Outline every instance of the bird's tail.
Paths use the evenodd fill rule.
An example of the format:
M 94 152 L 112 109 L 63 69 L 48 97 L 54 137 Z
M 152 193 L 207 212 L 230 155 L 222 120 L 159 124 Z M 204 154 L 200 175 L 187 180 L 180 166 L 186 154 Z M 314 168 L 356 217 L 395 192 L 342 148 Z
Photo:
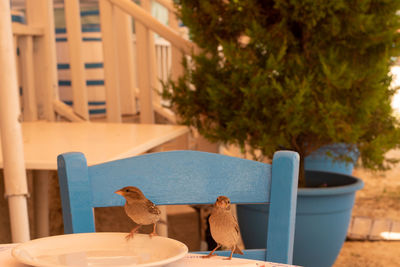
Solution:
M 236 246 L 234 252 L 232 253 L 239 254 L 243 255 L 243 252 L 238 248 L 240 247 Z

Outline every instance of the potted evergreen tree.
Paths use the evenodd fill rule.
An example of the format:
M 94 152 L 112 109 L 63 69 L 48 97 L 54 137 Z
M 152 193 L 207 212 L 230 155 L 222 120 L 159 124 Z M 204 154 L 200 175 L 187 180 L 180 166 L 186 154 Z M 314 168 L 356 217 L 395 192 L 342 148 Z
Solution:
M 179 116 L 182 123 L 195 128 L 208 139 L 227 144 L 235 144 L 259 156 L 270 157 L 275 151 L 283 148 L 297 151 L 301 157 L 299 184 L 298 213 L 295 232 L 308 234 L 305 244 L 296 233 L 295 241 L 294 263 L 309 266 L 330 266 L 335 259 L 344 241 L 356 190 L 362 188 L 362 182 L 357 178 L 345 175 L 319 172 L 304 172 L 304 159 L 321 148 L 335 144 L 344 144 L 338 153 L 324 153 L 339 161 L 355 161 L 351 153 L 359 155 L 359 163 L 365 168 L 374 170 L 388 168 L 396 160 L 385 158 L 385 152 L 399 146 L 400 138 L 399 120 L 392 115 L 391 98 L 397 89 L 390 87 L 391 78 L 389 70 L 394 57 L 399 55 L 400 36 L 397 31 L 400 27 L 400 18 L 395 11 L 400 9 L 400 1 L 371 0 L 307 1 L 274 0 L 254 1 L 223 0 L 219 1 L 179 0 L 177 5 L 181 19 L 190 30 L 190 37 L 201 49 L 201 53 L 192 56 L 192 62 L 183 61 L 185 72 L 177 81 L 171 81 L 164 86 L 163 97 L 169 100 L 172 108 Z M 312 196 L 305 205 L 324 203 L 329 197 L 324 196 L 322 200 L 315 200 L 315 190 L 326 191 L 331 188 L 340 195 L 345 195 L 350 203 L 339 209 L 340 200 L 333 196 L 332 202 L 316 208 L 326 213 L 328 208 L 346 213 L 342 219 L 323 218 L 336 225 L 342 220 L 344 229 L 338 234 L 339 244 L 334 246 L 333 256 L 318 250 L 322 245 L 320 239 L 316 247 L 310 248 L 313 257 L 301 250 L 310 240 L 313 231 L 299 230 L 300 224 L 317 229 L 315 217 L 302 220 L 302 193 Z M 328 239 L 321 231 L 334 232 L 326 224 L 314 235 Z M 246 222 L 242 221 L 241 225 L 242 232 Z M 316 258 L 326 258 L 325 263 Z M 311 263 L 303 261 L 310 259 Z

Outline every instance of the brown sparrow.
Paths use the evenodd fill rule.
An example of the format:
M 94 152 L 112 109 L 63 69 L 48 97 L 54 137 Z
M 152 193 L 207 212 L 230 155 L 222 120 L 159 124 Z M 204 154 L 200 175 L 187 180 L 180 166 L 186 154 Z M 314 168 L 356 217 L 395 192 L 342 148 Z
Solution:
M 133 237 L 136 232 L 142 225 L 146 225 L 153 224 L 153 231 L 150 236 L 156 235 L 156 224 L 160 218 L 160 211 L 153 202 L 146 198 L 140 189 L 132 186 L 128 186 L 114 192 L 124 197 L 126 201 L 124 208 L 127 215 L 137 224 L 126 237 L 127 241 L 128 240 Z
M 208 255 L 203 257 L 211 257 L 216 250 L 222 246 L 232 249 L 231 250 L 230 258 L 224 258 L 231 261 L 233 253 L 243 254 L 243 252 L 237 247 L 237 243 L 240 235 L 239 228 L 237 221 L 231 212 L 230 199 L 225 196 L 219 196 L 214 204 L 213 209 L 209 218 L 210 227 L 211 235 L 217 244 L 217 245 Z

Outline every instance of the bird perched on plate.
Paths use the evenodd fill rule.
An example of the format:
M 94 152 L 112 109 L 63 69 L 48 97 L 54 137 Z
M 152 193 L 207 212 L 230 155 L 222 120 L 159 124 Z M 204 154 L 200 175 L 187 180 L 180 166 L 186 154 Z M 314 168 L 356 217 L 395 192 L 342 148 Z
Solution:
M 124 197 L 126 201 L 124 208 L 127 215 L 137 224 L 126 237 L 127 241 L 128 240 L 133 237 L 136 232 L 142 225 L 146 225 L 153 224 L 153 231 L 150 236 L 156 235 L 156 224 L 160 219 L 160 215 L 161 213 L 154 203 L 147 199 L 139 188 L 131 186 L 128 186 L 114 192 Z
M 225 259 L 231 260 L 233 253 L 243 254 L 243 252 L 237 247 L 237 243 L 239 239 L 240 234 L 239 227 L 237 221 L 231 212 L 231 207 L 229 198 L 225 196 L 219 196 L 214 204 L 213 209 L 209 218 L 210 228 L 211 235 L 217 244 L 217 245 L 208 255 L 203 257 L 211 257 L 216 250 L 222 246 L 229 248 L 231 251 L 230 257 Z

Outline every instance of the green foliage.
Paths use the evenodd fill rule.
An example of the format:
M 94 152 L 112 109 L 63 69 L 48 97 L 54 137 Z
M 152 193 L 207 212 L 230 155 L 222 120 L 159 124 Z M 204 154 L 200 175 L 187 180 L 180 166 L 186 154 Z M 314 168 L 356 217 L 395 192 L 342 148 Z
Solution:
M 165 86 L 163 96 L 171 101 L 172 108 L 178 113 L 184 124 L 197 128 L 202 135 L 211 140 L 251 147 L 261 151 L 263 155 L 270 157 L 277 150 L 283 148 L 298 151 L 302 158 L 324 145 L 335 143 L 351 144 L 359 149 L 363 166 L 372 169 L 384 169 L 392 162 L 384 156 L 388 150 L 399 146 L 400 140 L 399 122 L 392 114 L 391 99 L 396 90 L 390 87 L 391 77 L 389 71 L 393 57 L 400 55 L 400 18 L 395 11 L 400 9 L 400 1 L 386 0 L 305 0 L 301 1 L 289 0 L 219 0 L 211 1 L 179 0 L 179 13 L 184 24 L 190 28 L 191 39 L 203 50 L 200 54 L 193 56 L 193 62 L 185 64 L 185 74 L 177 81 L 171 81 Z

